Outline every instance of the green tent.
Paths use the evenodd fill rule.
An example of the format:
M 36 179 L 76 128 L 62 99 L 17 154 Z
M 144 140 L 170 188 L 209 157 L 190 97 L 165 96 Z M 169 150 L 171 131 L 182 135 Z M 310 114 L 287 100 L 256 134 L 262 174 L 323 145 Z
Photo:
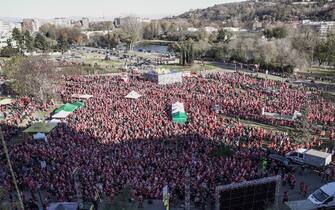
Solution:
M 75 111 L 78 107 L 78 106 L 68 103 L 65 104 L 58 108 L 53 112 L 57 113 L 61 111 L 70 112 L 71 112 Z
M 185 124 L 187 121 L 187 116 L 185 112 L 177 112 L 176 114 L 175 112 L 172 116 L 172 119 L 173 123 L 178 123 Z
M 30 127 L 23 131 L 23 132 L 28 133 L 48 133 L 53 130 L 56 126 L 55 124 L 49 124 L 42 122 L 38 122 L 34 124 L 30 126 Z
M 71 104 L 77 106 L 77 108 L 80 108 L 84 106 L 84 103 L 80 101 L 78 101 Z

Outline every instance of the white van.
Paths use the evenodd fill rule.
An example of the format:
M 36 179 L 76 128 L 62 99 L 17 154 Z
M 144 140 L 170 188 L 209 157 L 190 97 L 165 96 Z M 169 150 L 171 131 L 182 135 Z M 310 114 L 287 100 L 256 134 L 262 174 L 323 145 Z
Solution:
M 335 208 L 335 182 L 331 182 L 323 186 L 318 189 L 308 197 L 309 202 L 310 201 L 317 206 L 317 209 L 331 209 Z
M 293 201 L 286 202 L 286 205 L 292 210 L 318 210 L 335 209 L 335 182 L 334 182 L 326 184 L 318 189 L 307 198 L 309 199 Z

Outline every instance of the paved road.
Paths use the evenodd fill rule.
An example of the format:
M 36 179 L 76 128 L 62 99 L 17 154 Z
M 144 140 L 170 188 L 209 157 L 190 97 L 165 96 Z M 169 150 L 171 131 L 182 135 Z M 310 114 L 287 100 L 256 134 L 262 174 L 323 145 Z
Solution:
M 289 201 L 301 200 L 306 199 L 299 191 L 301 181 L 308 185 L 308 196 L 312 193 L 317 189 L 327 183 L 325 183 L 321 181 L 321 177 L 315 172 L 310 170 L 306 171 L 305 171 L 303 175 L 299 175 L 299 172 L 295 173 L 296 179 L 296 185 L 294 189 L 293 190 L 288 186 L 282 186 L 280 189 L 279 199 L 280 203 L 280 209 L 284 209 L 282 210 L 288 209 L 286 206 L 281 203 L 283 198 L 283 193 L 288 190 Z M 300 169 L 296 170 L 299 171 L 299 170 Z

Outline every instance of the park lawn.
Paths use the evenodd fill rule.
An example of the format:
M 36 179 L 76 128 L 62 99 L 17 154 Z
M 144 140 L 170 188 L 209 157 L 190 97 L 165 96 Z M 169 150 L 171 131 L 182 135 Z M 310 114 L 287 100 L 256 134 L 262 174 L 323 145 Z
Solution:
M 159 68 L 163 68 L 168 69 L 179 71 L 192 71 L 199 72 L 207 70 L 211 70 L 215 68 L 217 68 L 212 65 L 208 64 L 203 65 L 199 64 L 195 64 L 191 66 L 184 66 L 177 64 L 163 64 L 165 65 L 160 65 Z
M 110 66 L 120 66 L 123 64 L 119 61 L 113 60 L 104 60 L 104 58 L 85 57 L 85 58 L 80 59 L 80 61 L 85 63 L 87 64 L 91 64 L 93 66 L 95 65 L 93 64 L 97 64 L 103 67 Z
M 306 70 L 300 72 L 298 73 L 303 74 L 310 75 L 316 77 L 324 77 L 335 76 L 335 69 L 333 68 L 314 67 L 313 67 L 311 68 L 310 68 Z

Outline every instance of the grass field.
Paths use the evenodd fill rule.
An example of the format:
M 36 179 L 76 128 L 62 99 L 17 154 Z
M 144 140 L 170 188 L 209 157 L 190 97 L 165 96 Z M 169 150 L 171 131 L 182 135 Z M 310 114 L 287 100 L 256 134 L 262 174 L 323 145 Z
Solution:
M 208 70 L 214 70 L 212 69 L 217 68 L 209 64 L 202 65 L 200 64 L 195 64 L 191 66 L 185 66 L 174 64 L 173 65 L 170 64 L 166 65 L 160 65 L 159 68 L 163 68 L 168 69 L 179 71 L 193 71 L 198 72 Z
M 84 55 L 86 56 L 82 56 L 79 60 L 78 58 L 77 61 L 85 63 L 85 64 L 89 64 L 93 66 L 96 64 L 103 68 L 112 69 L 116 68 L 116 69 L 121 67 L 124 64 L 119 61 L 115 60 L 104 60 L 104 56 L 98 56 L 88 55 Z
M 328 77 L 335 76 L 335 69 L 333 68 L 314 67 L 311 68 L 304 71 L 299 72 L 299 74 L 308 75 L 315 77 Z

